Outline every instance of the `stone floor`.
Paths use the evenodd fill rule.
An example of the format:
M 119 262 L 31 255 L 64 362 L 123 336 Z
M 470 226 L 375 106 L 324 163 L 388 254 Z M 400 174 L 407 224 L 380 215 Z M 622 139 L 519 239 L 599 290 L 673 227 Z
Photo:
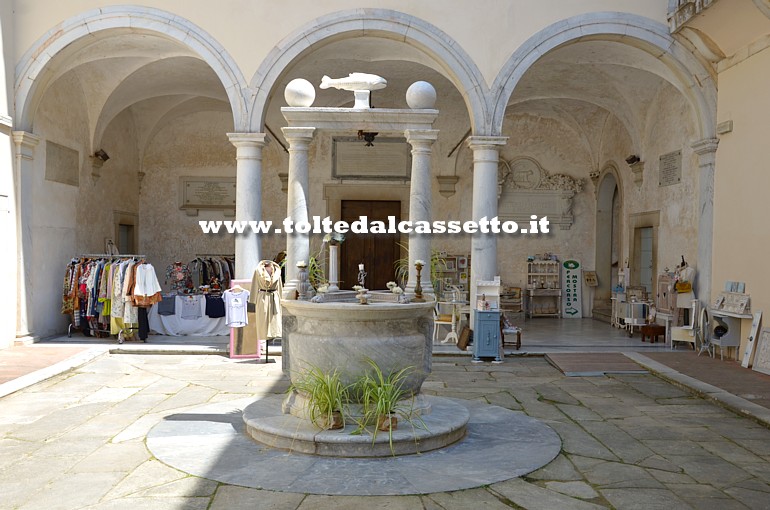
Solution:
M 562 451 L 551 464 L 526 476 L 472 489 L 407 496 L 325 496 L 262 490 L 217 482 L 173 469 L 154 458 L 145 444 L 147 433 L 167 416 L 183 414 L 200 406 L 283 393 L 289 385 L 277 364 L 260 364 L 213 355 L 104 354 L 73 370 L 0 398 L 0 508 L 39 509 L 218 509 L 259 508 L 301 509 L 348 508 L 430 509 L 509 508 L 545 509 L 566 508 L 672 509 L 681 508 L 770 508 L 770 430 L 650 374 L 567 378 L 540 357 L 507 358 L 503 365 L 473 364 L 465 357 L 434 357 L 433 372 L 423 388 L 429 394 L 484 403 L 520 411 L 549 425 L 562 437 Z

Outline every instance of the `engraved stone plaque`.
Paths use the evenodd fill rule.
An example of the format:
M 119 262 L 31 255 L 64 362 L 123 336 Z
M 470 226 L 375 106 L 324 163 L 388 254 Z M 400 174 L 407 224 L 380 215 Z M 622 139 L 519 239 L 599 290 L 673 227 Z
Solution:
M 234 210 L 236 201 L 236 186 L 235 177 L 181 177 L 180 180 L 181 209 L 229 210 Z
M 78 151 L 47 140 L 46 145 L 46 160 L 45 179 L 74 186 L 79 186 L 79 167 L 80 160 Z
M 660 156 L 659 163 L 659 186 L 667 186 L 680 183 L 682 176 L 682 157 L 681 150 L 677 150 Z
M 375 138 L 371 146 L 367 146 L 365 141 L 352 137 L 335 137 L 333 141 L 333 177 L 348 179 L 391 179 L 406 180 L 410 178 L 411 161 L 409 144 L 402 138 Z

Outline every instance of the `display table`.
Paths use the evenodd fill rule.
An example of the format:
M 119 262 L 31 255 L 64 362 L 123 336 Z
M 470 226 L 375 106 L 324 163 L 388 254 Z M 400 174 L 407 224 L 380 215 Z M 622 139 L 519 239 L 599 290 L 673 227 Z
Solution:
M 205 314 L 206 306 L 205 296 L 200 296 L 200 317 L 193 319 L 185 319 L 181 317 L 183 300 L 189 298 L 186 296 L 175 296 L 175 315 L 158 315 L 158 305 L 153 305 L 148 312 L 148 319 L 150 330 L 158 334 L 173 336 L 219 336 L 230 335 L 230 328 L 226 326 L 225 317 L 217 318 L 210 318 Z

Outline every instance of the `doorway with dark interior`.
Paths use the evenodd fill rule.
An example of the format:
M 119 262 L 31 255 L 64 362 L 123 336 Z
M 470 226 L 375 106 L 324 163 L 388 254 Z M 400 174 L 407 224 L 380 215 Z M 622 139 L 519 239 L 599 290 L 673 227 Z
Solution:
M 387 282 L 395 280 L 395 261 L 400 258 L 400 249 L 398 243 L 401 237 L 397 234 L 359 234 L 348 232 L 340 250 L 340 289 L 351 289 L 357 282 L 359 264 L 363 263 L 367 274 L 365 284 L 367 289 L 385 289 Z M 362 217 L 366 217 L 366 222 L 381 221 L 387 225 L 389 216 L 394 216 L 396 222 L 400 221 L 401 207 L 401 201 L 341 200 L 341 219 L 350 225 Z

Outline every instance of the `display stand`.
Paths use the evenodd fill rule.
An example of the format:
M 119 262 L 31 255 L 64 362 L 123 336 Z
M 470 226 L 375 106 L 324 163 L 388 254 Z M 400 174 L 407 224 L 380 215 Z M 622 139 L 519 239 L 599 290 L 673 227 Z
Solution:
M 231 328 L 230 341 L 230 358 L 250 358 L 260 360 L 259 363 L 269 363 L 266 340 L 261 340 L 257 338 L 256 327 L 256 314 L 252 304 L 247 307 L 248 325 L 238 328 Z M 252 280 L 250 279 L 231 280 L 231 287 L 239 286 L 252 293 L 251 287 Z M 263 344 L 265 356 L 262 359 L 262 348 Z
M 562 292 L 560 262 L 551 260 L 528 261 L 527 284 L 527 294 L 528 298 L 527 311 L 530 318 L 537 317 L 561 317 Z

